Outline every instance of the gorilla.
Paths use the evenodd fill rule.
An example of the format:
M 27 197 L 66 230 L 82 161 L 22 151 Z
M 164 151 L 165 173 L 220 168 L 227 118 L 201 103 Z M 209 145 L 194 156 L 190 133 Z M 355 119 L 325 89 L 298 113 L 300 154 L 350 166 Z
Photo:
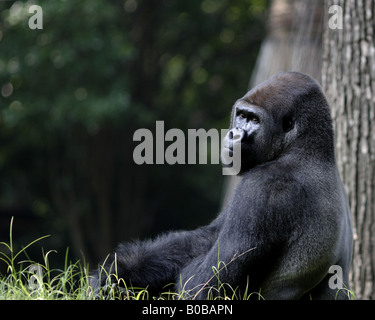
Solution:
M 164 291 L 166 285 L 173 283 L 175 292 L 181 292 L 186 299 L 206 299 L 209 293 L 213 298 L 227 284 L 238 294 L 253 293 L 265 299 L 348 299 L 349 272 L 352 256 L 353 239 L 350 214 L 347 198 L 337 169 L 334 150 L 334 137 L 329 107 L 326 98 L 317 82 L 307 75 L 294 72 L 281 72 L 248 92 L 234 104 L 228 133 L 223 141 L 222 162 L 228 163 L 228 157 L 240 149 L 241 161 L 241 180 L 227 206 L 210 224 L 191 231 L 170 232 L 159 236 L 155 239 L 120 244 L 100 268 L 93 273 L 90 284 L 97 291 L 116 278 L 107 276 L 115 273 L 129 286 L 145 288 L 153 295 Z M 343 272 L 330 273 L 331 265 Z

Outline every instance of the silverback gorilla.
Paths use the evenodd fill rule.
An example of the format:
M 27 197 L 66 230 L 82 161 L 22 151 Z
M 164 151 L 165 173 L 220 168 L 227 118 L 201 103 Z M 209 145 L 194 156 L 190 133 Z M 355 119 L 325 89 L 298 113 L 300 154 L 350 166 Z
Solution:
M 348 299 L 349 271 L 352 255 L 352 230 L 348 203 L 335 161 L 333 129 L 329 106 L 318 84 L 309 76 L 294 72 L 281 72 L 254 88 L 236 102 L 233 107 L 229 133 L 224 140 L 222 159 L 234 152 L 233 145 L 240 144 L 241 156 L 241 180 L 227 206 L 211 224 L 191 231 L 170 232 L 151 240 L 120 244 L 115 251 L 93 275 L 90 282 L 95 291 L 99 290 L 112 278 L 105 276 L 116 271 L 118 278 L 122 278 L 128 286 L 147 288 L 151 294 L 161 293 L 166 285 L 174 282 L 176 292 L 185 292 L 185 298 L 196 299 L 205 299 L 209 291 L 214 296 L 219 283 L 228 284 L 239 293 L 259 293 L 264 299 Z M 329 268 L 336 264 L 342 271 L 342 279 L 335 278 L 334 283 L 343 286 L 332 286 Z M 218 268 L 219 261 L 226 267 Z M 216 266 L 218 275 L 212 271 Z

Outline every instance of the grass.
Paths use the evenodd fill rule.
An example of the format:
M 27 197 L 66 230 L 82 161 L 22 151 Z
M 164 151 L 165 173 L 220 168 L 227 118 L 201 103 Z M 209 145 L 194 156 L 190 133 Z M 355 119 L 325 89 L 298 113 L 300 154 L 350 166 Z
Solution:
M 15 250 L 12 233 L 13 227 L 13 217 L 10 222 L 9 243 L 0 241 L 0 260 L 6 264 L 6 270 L 5 274 L 0 274 L 0 300 L 115 300 L 119 299 L 124 300 L 174 300 L 195 299 L 184 290 L 179 293 L 173 292 L 167 288 L 164 293 L 157 297 L 151 296 L 147 290 L 143 288 L 128 287 L 123 281 L 114 275 L 108 275 L 104 269 L 101 276 L 114 278 L 120 286 L 114 285 L 106 286 L 94 295 L 92 289 L 89 284 L 89 266 L 84 260 L 71 263 L 68 258 L 69 250 L 67 249 L 65 253 L 65 261 L 63 269 L 51 269 L 49 259 L 50 255 L 57 252 L 53 250 L 47 252 L 43 252 L 43 263 L 32 261 L 25 251 L 31 246 L 50 236 L 43 236 L 33 241 L 18 251 Z M 222 299 L 226 300 L 241 299 L 233 288 L 226 284 L 221 283 L 218 276 L 220 271 L 227 266 L 218 261 L 218 266 L 213 268 L 213 276 L 205 285 L 210 281 L 216 277 L 218 281 L 218 288 L 209 288 L 207 299 Z M 241 298 L 246 299 L 251 296 L 246 295 Z
M 49 236 L 43 236 L 33 241 L 18 251 L 15 251 L 12 234 L 13 226 L 13 217 L 10 224 L 9 243 L 4 242 L 0 242 L 0 260 L 6 264 L 6 274 L 0 274 L 0 300 L 108 300 L 122 299 L 131 300 L 137 300 L 150 299 L 146 289 L 129 288 L 125 291 L 119 291 L 116 286 L 107 286 L 105 290 L 94 296 L 92 288 L 89 285 L 89 271 L 88 264 L 84 261 L 79 260 L 72 264 L 68 259 L 69 249 L 65 251 L 65 261 L 63 269 L 51 269 L 49 259 L 50 255 L 57 252 L 55 251 L 42 252 L 43 256 L 43 262 L 39 263 L 31 260 L 27 254 L 26 249 Z
M 13 221 L 13 217 L 10 224 L 9 243 L 4 242 L 0 242 L 0 260 L 6 263 L 7 268 L 6 273 L 0 276 L 0 299 L 5 300 L 19 300 L 38 299 L 42 300 L 61 299 L 89 299 L 87 287 L 87 274 L 85 268 L 79 261 L 72 264 L 68 264 L 68 249 L 66 250 L 65 259 L 65 265 L 63 270 L 53 269 L 50 268 L 49 259 L 50 254 L 56 251 L 49 251 L 43 254 L 43 263 L 38 263 L 31 260 L 26 253 L 26 249 L 43 239 L 47 238 L 48 236 L 41 237 L 33 241 L 16 253 L 12 237 Z M 27 258 L 18 262 L 21 255 Z

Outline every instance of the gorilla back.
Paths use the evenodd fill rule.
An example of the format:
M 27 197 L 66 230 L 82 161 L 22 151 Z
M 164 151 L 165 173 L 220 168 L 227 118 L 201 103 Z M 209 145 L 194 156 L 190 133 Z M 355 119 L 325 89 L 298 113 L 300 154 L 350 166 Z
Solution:
M 205 299 L 209 291 L 214 297 L 220 284 L 228 284 L 239 293 L 259 293 L 266 299 L 348 299 L 349 271 L 352 255 L 352 231 L 348 202 L 336 166 L 332 125 L 328 103 L 318 84 L 307 75 L 291 72 L 282 72 L 256 87 L 234 103 L 232 111 L 230 129 L 223 142 L 222 162 L 227 164 L 229 155 L 236 156 L 236 146 L 240 148 L 242 178 L 227 206 L 211 224 L 192 231 L 171 232 L 149 241 L 121 244 L 104 264 L 107 274 L 117 270 L 117 275 L 133 286 L 146 287 L 153 293 L 162 292 L 164 286 L 172 282 L 176 283 L 175 290 L 183 291 L 186 298 Z M 100 279 L 98 270 L 90 283 L 96 288 L 104 285 L 106 279 Z M 218 261 L 224 262 L 225 267 L 219 269 L 218 278 L 213 273 L 213 267 L 218 267 Z M 332 266 L 341 271 L 334 275 L 328 272 Z

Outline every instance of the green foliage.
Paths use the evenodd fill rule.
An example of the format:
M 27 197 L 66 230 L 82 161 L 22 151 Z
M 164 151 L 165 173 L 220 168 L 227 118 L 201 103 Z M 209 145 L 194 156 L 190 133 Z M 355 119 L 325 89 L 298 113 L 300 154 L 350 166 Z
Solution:
M 129 61 L 132 54 L 132 47 L 127 38 L 114 24 L 116 20 L 115 8 L 104 1 L 42 1 L 38 2 L 43 9 L 43 30 L 28 30 L 28 9 L 32 2 L 15 2 L 8 10 L 2 10 L 3 24 L 1 62 L 1 85 L 11 85 L 12 93 L 6 95 L 1 111 L 3 126 L 15 129 L 23 129 L 24 137 L 34 143 L 45 140 L 45 136 L 77 123 L 83 123 L 88 130 L 108 120 L 117 120 L 129 105 L 129 100 L 126 79 L 120 72 Z M 31 131 L 34 135 L 25 134 Z

